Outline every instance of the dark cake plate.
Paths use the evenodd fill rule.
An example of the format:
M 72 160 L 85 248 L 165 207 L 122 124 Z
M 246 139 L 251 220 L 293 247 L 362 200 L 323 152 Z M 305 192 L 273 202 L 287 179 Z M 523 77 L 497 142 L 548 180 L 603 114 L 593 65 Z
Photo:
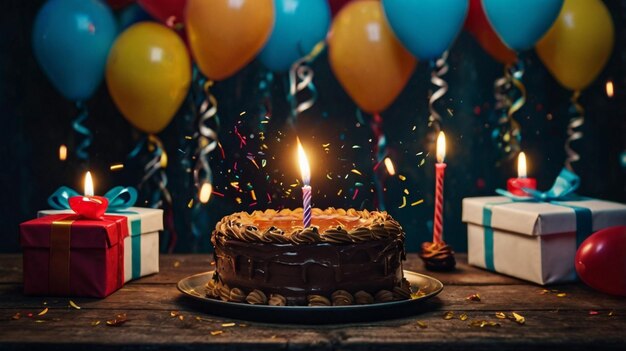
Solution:
M 253 305 L 242 303 L 227 302 L 205 297 L 205 285 L 213 275 L 213 271 L 193 275 L 180 280 L 177 285 L 178 289 L 187 296 L 192 298 L 191 302 L 194 307 L 207 313 L 231 318 L 254 321 L 274 323 L 326 324 L 362 322 L 405 317 L 434 308 L 437 304 L 429 304 L 423 303 L 443 291 L 443 284 L 438 280 L 426 275 L 404 270 L 404 277 L 410 282 L 413 289 L 419 288 L 419 296 L 409 300 L 396 301 L 363 305 L 317 307 L 301 306 L 283 306 Z

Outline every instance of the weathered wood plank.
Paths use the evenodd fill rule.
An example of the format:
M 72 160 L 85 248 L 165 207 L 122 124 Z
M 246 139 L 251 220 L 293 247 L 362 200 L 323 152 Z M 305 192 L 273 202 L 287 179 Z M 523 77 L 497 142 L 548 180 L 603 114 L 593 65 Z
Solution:
M 27 349 L 39 343 L 51 342 L 51 346 L 60 349 L 76 345 L 97 344 L 99 349 L 122 347 L 127 350 L 138 349 L 165 349 L 183 345 L 186 350 L 204 349 L 271 350 L 295 349 L 308 350 L 372 350 L 382 348 L 391 348 L 405 350 L 436 350 L 458 349 L 460 344 L 465 349 L 506 349 L 510 347 L 552 347 L 581 350 L 602 347 L 625 347 L 626 335 L 623 331 L 626 324 L 626 314 L 618 314 L 609 318 L 605 310 L 599 316 L 581 315 L 579 311 L 563 311 L 557 312 L 535 311 L 525 312 L 526 325 L 519 325 L 512 321 L 496 319 L 492 313 L 470 312 L 468 321 L 442 319 L 439 312 L 429 312 L 416 318 L 408 318 L 376 323 L 318 326 L 293 326 L 243 322 L 217 318 L 196 320 L 197 313 L 182 313 L 185 319 L 181 320 L 164 311 L 126 311 L 129 322 L 117 328 L 105 326 L 107 319 L 113 319 L 122 310 L 53 310 L 38 319 L 45 321 L 39 324 L 32 318 L 24 317 L 18 320 L 0 319 L 0 337 L 4 349 Z M 468 322 L 475 319 L 499 322 L 500 327 L 470 327 Z M 210 331 L 223 331 L 221 335 L 211 336 Z M 427 326 L 424 330 L 418 326 L 418 320 Z M 236 326 L 228 327 L 222 324 L 234 322 Z M 11 315 L 19 310 L 5 310 Z M 94 321 L 100 321 L 99 326 L 91 326 Z M 24 331 L 28 331 L 28 338 L 24 337 Z
M 567 295 L 563 297 L 559 297 L 554 294 L 541 294 L 543 288 L 527 285 L 465 286 L 450 285 L 444 288 L 440 295 L 428 302 L 443 311 L 455 310 L 464 311 L 497 311 L 514 310 L 518 311 L 535 310 L 551 311 L 556 310 L 579 310 L 586 314 L 588 310 L 601 309 L 626 309 L 626 302 L 622 299 L 597 293 L 588 288 L 578 285 L 563 286 L 560 291 Z M 150 284 L 128 284 L 119 291 L 104 299 L 71 298 L 84 309 L 127 309 L 162 310 L 166 311 L 184 309 L 188 300 L 172 285 Z M 12 309 L 17 308 L 35 310 L 45 307 L 67 307 L 69 298 L 45 297 L 27 297 L 22 295 L 20 285 L 0 285 L 0 309 Z M 467 301 L 467 296 L 478 293 L 481 298 L 480 302 Z
M 424 269 L 422 263 L 417 254 L 407 254 L 407 260 L 404 264 L 405 269 L 427 274 L 435 277 L 448 285 L 484 285 L 507 284 L 519 284 L 523 281 L 502 275 L 493 273 L 468 265 L 466 254 L 457 254 L 458 268 L 455 272 L 429 272 Z M 143 278 L 136 282 L 143 284 L 168 284 L 175 283 L 187 276 L 206 271 L 211 270 L 212 254 L 170 255 L 162 254 L 160 258 L 160 273 Z M 13 255 L 0 255 L 0 283 L 20 283 L 22 279 L 22 260 L 21 255 L 15 254 Z

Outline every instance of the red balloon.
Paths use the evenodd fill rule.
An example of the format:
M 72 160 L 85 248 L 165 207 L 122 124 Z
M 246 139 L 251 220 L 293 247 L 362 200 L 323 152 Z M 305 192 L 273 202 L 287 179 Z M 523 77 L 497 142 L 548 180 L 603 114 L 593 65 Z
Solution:
M 348 3 L 353 0 L 328 0 L 330 6 L 331 12 L 332 17 L 334 18 L 337 13 Z
M 184 11 L 187 0 L 138 0 L 138 3 L 151 15 L 169 27 L 174 28 L 178 25 L 184 23 Z
M 601 230 L 593 234 L 584 241 L 577 250 L 575 261 L 576 270 L 582 281 L 594 289 L 610 294 L 615 295 L 626 296 L 626 226 L 617 226 Z
M 474 36 L 474 37 L 485 51 L 498 61 L 504 64 L 512 64 L 517 61 L 517 57 L 515 53 L 504 44 L 495 32 L 488 21 L 483 9 L 481 0 L 470 0 L 470 5 L 467 18 L 464 26 L 467 31 Z
M 133 0 L 107 0 L 107 3 L 112 9 L 117 10 L 127 6 L 133 3 L 135 1 Z

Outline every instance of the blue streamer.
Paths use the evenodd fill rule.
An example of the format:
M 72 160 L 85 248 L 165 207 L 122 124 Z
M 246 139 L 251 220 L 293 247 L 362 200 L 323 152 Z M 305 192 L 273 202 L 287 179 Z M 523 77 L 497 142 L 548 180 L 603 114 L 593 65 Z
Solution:
M 78 110 L 78 114 L 72 122 L 72 126 L 75 132 L 81 137 L 81 141 L 76 143 L 75 153 L 78 159 L 85 161 L 89 161 L 89 155 L 87 150 L 92 143 L 93 136 L 90 130 L 83 124 L 88 117 L 88 112 L 86 104 L 82 101 L 76 101 L 76 107 Z

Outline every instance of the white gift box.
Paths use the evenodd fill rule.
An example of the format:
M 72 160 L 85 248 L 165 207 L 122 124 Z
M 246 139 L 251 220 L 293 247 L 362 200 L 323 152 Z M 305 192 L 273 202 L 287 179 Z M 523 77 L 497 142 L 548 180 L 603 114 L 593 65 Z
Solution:
M 136 207 L 128 207 L 130 208 L 117 212 L 107 213 L 108 215 L 119 216 L 124 216 L 128 218 L 129 236 L 124 239 L 124 270 L 125 282 L 139 278 L 151 274 L 158 273 L 159 269 L 159 233 L 163 228 L 163 210 L 159 209 Z M 72 210 L 42 210 L 38 212 L 38 217 L 55 214 L 74 213 Z
M 548 284 L 572 281 L 576 279 L 574 261 L 577 247 L 587 236 L 596 231 L 608 227 L 626 224 L 626 205 L 618 203 L 593 199 L 585 199 L 578 201 L 540 202 L 514 202 L 509 198 L 501 196 L 464 198 L 462 219 L 468 226 L 468 260 L 470 264 L 540 284 Z

